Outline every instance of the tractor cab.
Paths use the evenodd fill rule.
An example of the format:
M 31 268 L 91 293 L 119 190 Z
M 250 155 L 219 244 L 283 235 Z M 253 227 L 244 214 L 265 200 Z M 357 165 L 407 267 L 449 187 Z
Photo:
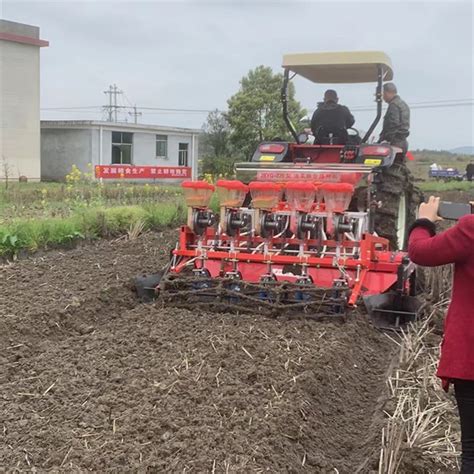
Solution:
M 295 179 L 299 180 L 304 179 L 322 181 L 348 181 L 353 181 L 354 172 L 361 177 L 370 174 L 373 170 L 391 166 L 402 150 L 387 144 L 371 144 L 367 143 L 382 115 L 382 85 L 384 80 L 390 80 L 394 77 L 390 59 L 385 53 L 376 51 L 361 52 L 308 53 L 288 54 L 283 57 L 284 78 L 281 95 L 284 120 L 295 142 L 271 141 L 261 143 L 248 163 L 237 163 L 236 168 L 237 177 L 246 183 L 254 179 L 276 181 L 292 179 L 287 169 L 296 170 Z M 327 130 L 322 127 L 317 132 L 313 143 L 309 142 L 307 133 L 297 133 L 296 128 L 289 118 L 287 98 L 288 84 L 297 74 L 315 83 L 359 83 L 372 82 L 376 83 L 376 117 L 362 138 L 356 129 Z

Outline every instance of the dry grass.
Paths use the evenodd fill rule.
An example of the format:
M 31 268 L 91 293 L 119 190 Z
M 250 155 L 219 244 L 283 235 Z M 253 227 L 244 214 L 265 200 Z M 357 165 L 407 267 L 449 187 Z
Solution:
M 145 221 L 140 219 L 131 224 L 127 233 L 128 239 L 132 241 L 133 240 L 135 240 L 142 234 L 146 227 L 146 225 Z
M 446 311 L 449 301 L 452 267 L 444 267 L 431 270 L 427 274 L 427 298 L 431 306 L 431 313 L 427 318 L 413 325 L 400 335 L 399 340 L 395 341 L 400 347 L 398 367 L 388 380 L 388 384 L 391 401 L 391 410 L 386 413 L 388 417 L 387 423 L 382 432 L 382 444 L 379 461 L 379 474 L 394 474 L 401 471 L 405 472 L 408 467 L 403 464 L 411 453 L 416 453 L 416 457 L 422 457 L 423 461 L 436 466 L 444 472 L 458 468 L 456 447 L 459 441 L 458 433 L 452 428 L 450 420 L 455 409 L 453 401 L 445 395 L 440 386 L 440 382 L 435 375 L 440 349 L 434 344 L 437 318 Z

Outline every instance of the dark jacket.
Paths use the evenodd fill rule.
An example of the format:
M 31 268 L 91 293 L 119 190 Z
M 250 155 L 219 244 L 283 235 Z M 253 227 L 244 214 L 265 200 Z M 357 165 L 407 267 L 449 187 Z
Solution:
M 468 178 L 473 177 L 474 177 L 474 163 L 471 163 L 466 166 L 466 173 Z
M 311 129 L 314 135 L 316 136 L 318 130 L 321 126 L 328 130 L 345 129 L 352 127 L 355 121 L 353 116 L 347 107 L 340 105 L 332 101 L 320 103 L 317 108 L 312 117 L 311 124 Z
M 397 95 L 396 95 L 389 104 L 388 108 L 384 117 L 382 131 L 380 135 L 380 141 L 387 141 L 393 145 L 398 146 L 406 141 L 406 139 L 409 135 L 410 121 L 410 110 L 407 104 Z
M 415 222 L 415 226 L 410 235 L 408 251 L 410 259 L 415 263 L 424 266 L 436 266 L 454 263 L 454 273 L 452 297 L 445 321 L 444 339 L 441 348 L 441 357 L 438 369 L 438 376 L 446 380 L 455 379 L 474 380 L 474 308 L 473 304 L 474 286 L 474 215 L 468 215 L 461 218 L 455 226 L 439 235 L 435 235 L 434 224 L 426 219 L 421 219 Z

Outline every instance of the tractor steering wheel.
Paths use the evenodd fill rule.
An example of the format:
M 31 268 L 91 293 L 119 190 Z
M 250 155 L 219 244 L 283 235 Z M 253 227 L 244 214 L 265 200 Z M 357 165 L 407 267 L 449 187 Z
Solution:
M 360 144 L 362 141 L 358 130 L 353 127 L 347 128 L 348 136 L 347 144 L 355 145 L 356 144 Z M 350 133 L 351 130 L 354 133 Z
M 348 136 L 347 129 L 343 128 L 335 127 L 330 127 L 320 126 L 317 130 L 315 136 L 315 143 L 322 144 L 346 144 L 348 140 Z

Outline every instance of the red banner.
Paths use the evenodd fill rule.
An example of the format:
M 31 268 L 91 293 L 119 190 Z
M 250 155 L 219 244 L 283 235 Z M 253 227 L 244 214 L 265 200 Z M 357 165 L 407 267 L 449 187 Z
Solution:
M 97 165 L 95 168 L 95 178 L 114 179 L 180 179 L 191 178 L 192 171 L 190 167 L 173 167 L 151 166 L 115 165 Z
M 326 182 L 341 183 L 349 183 L 355 185 L 362 179 L 364 173 L 352 172 L 339 173 L 335 172 L 327 172 L 319 171 L 314 173 L 302 171 L 270 171 L 261 171 L 257 172 L 257 179 L 261 181 L 272 181 L 276 182 L 297 181 Z
M 343 180 L 342 173 L 321 172 L 311 173 L 296 170 L 286 171 L 272 171 L 266 170 L 257 172 L 257 179 L 261 181 L 274 181 L 278 182 L 293 181 L 310 181 L 333 182 L 340 182 Z

